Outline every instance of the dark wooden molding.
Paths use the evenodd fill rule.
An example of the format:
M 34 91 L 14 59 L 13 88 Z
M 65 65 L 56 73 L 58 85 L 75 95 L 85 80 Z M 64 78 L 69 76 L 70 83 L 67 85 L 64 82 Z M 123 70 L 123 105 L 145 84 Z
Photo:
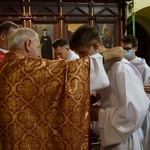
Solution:
M 119 40 L 122 34 L 125 32 L 126 28 L 126 4 L 124 0 L 78 0 L 74 1 L 64 0 L 44 0 L 42 1 L 38 0 L 34 0 L 34 2 L 31 0 L 25 0 L 19 1 L 15 0 L 15 2 L 8 0 L 10 1 L 5 1 L 1 0 L 0 5 L 0 22 L 2 22 L 8 20 L 13 21 L 19 24 L 21 25 L 19 26 L 24 26 L 32 28 L 33 27 L 37 24 L 52 24 L 56 27 L 53 28 L 58 31 L 57 34 L 54 31 L 54 38 L 57 38 L 62 36 L 66 36 L 67 34 L 61 32 L 66 32 L 66 24 L 80 24 L 84 23 L 95 26 L 98 24 L 102 23 L 115 24 L 117 28 L 114 33 L 118 38 L 115 43 L 119 45 Z M 60 32 L 63 35 L 59 35 Z M 65 31 L 60 31 L 63 30 Z

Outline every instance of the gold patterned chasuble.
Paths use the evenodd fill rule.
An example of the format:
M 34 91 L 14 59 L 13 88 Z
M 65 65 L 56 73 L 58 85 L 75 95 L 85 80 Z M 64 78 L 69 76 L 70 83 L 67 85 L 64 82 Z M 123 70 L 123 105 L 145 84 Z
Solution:
M 89 83 L 89 57 L 68 62 L 64 60 L 58 61 L 52 61 L 44 59 L 23 58 L 16 61 L 11 61 L 6 64 L 0 75 L 0 150 L 88 150 L 89 146 L 90 116 L 89 118 L 90 100 L 89 94 L 90 92 Z

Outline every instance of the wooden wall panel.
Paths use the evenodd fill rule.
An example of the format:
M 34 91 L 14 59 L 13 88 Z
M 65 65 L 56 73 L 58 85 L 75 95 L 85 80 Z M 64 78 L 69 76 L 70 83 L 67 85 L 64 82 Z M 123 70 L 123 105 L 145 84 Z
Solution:
M 68 25 L 73 27 L 74 25 L 78 26 L 80 24 L 88 24 L 92 26 L 99 27 L 103 24 L 105 26 L 109 25 L 113 27 L 113 31 L 114 40 L 113 38 L 114 45 L 118 45 L 121 36 L 125 30 L 125 25 L 126 19 L 125 14 L 125 1 L 123 0 L 122 1 L 116 0 L 111 1 L 109 0 L 101 1 L 95 0 L 87 0 L 80 2 L 80 0 L 75 2 L 73 0 L 73 2 L 65 0 L 57 0 L 59 1 L 53 0 L 49 1 L 43 0 L 42 2 L 37 0 L 35 0 L 33 3 L 32 0 L 25 0 L 12 2 L 6 0 L 7 2 L 0 1 L 0 23 L 7 20 L 13 21 L 21 26 L 32 28 L 36 30 L 37 25 L 48 24 L 53 25 L 54 27 L 53 35 L 54 39 L 62 37 L 67 38 L 69 38 Z

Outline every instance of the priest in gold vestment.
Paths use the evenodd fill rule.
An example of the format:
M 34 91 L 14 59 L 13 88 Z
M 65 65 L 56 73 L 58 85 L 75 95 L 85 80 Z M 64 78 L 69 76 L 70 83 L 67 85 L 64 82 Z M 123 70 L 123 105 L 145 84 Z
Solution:
M 71 62 L 63 61 L 52 61 L 44 59 L 37 59 L 25 57 L 25 53 L 21 54 L 18 49 L 16 50 L 12 50 L 5 58 L 3 63 L 4 67 L 1 71 L 0 78 L 0 149 L 5 150 L 11 149 L 18 150 L 67 150 L 88 149 L 90 125 L 89 120 L 89 71 L 89 58 L 81 59 Z M 25 44 L 34 51 L 34 44 L 30 40 Z M 24 29 L 27 33 L 31 29 Z M 20 31 L 24 32 L 21 28 Z
M 25 58 L 17 61 L 12 61 L 6 65 L 1 73 L 0 78 L 0 133 L 0 149 L 12 149 L 16 150 L 19 149 L 24 150 L 28 149 L 33 150 L 67 150 L 88 149 L 89 137 L 89 93 L 89 86 L 88 82 L 89 70 L 89 59 L 82 59 L 75 61 L 71 62 L 61 61 L 50 61 L 39 59 L 36 60 L 31 58 Z
M 92 86 L 91 79 L 94 84 L 94 79 L 90 78 L 92 73 L 94 78 L 100 77 L 100 85 L 93 86 L 92 90 L 99 88 L 105 87 L 109 85 L 108 79 L 103 67 L 102 62 L 103 57 L 99 54 L 95 54 L 91 58 L 87 57 L 73 61 L 68 62 L 64 60 L 58 61 L 52 61 L 40 58 L 40 55 L 38 49 L 40 45 L 38 34 L 31 29 L 25 28 L 20 28 L 11 36 L 9 44 L 10 52 L 6 55 L 3 63 L 0 67 L 0 149 L 3 150 L 73 150 L 89 150 L 90 112 L 90 86 Z M 98 66 L 98 71 L 94 68 Z

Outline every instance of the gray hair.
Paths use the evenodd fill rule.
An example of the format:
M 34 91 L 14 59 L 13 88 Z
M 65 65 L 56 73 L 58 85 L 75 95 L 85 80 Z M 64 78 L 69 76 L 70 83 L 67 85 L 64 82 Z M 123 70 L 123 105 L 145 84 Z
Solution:
M 20 28 L 15 31 L 11 36 L 9 40 L 8 47 L 10 51 L 14 49 L 20 50 L 20 49 L 24 48 L 24 42 L 29 39 L 33 41 L 37 38 L 39 38 L 39 36 L 34 30 L 29 28 L 23 27 L 24 28 Z

